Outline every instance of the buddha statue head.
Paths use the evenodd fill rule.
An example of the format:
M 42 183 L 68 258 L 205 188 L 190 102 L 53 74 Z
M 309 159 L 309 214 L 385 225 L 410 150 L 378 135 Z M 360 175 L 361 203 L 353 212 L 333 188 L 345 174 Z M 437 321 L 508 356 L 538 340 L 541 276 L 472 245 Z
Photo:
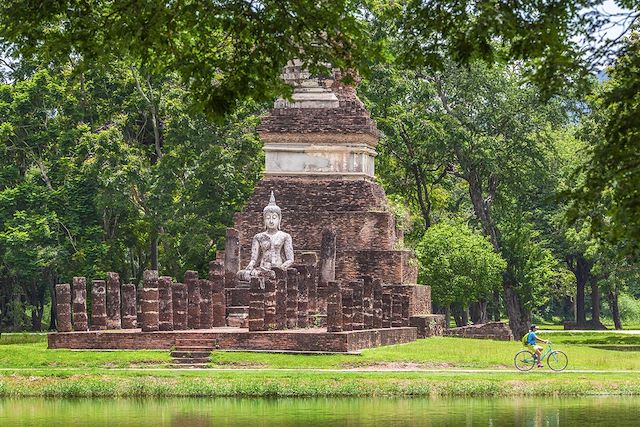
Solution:
M 272 190 L 269 203 L 263 210 L 263 216 L 265 228 L 266 230 L 275 231 L 280 229 L 281 215 L 282 215 L 280 207 L 276 203 L 274 194 Z

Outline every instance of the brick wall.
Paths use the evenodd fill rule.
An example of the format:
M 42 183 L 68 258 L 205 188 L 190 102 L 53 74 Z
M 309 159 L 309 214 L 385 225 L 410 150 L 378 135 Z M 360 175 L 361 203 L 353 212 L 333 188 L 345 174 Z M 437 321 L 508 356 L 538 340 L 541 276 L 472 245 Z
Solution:
M 446 336 L 490 339 L 499 340 L 513 340 L 513 335 L 508 325 L 502 322 L 489 322 L 484 324 L 472 325 L 461 327 L 448 329 L 443 333 Z
M 106 332 L 100 331 L 48 334 L 49 349 L 63 348 L 80 349 L 155 349 L 168 350 L 175 346 L 176 338 L 216 340 L 218 349 L 299 351 L 320 352 L 351 352 L 366 348 L 410 342 L 416 339 L 416 327 L 354 331 L 335 333 L 328 333 L 322 330 L 292 331 L 239 332 L 187 331 L 164 331 L 143 333 L 138 331 L 120 331 Z

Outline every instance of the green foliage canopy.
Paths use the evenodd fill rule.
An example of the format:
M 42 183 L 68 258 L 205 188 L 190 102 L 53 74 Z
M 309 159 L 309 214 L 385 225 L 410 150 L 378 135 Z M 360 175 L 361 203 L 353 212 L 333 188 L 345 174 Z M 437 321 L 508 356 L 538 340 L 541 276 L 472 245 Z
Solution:
M 193 96 L 192 103 L 212 113 L 223 113 L 235 105 L 236 100 L 251 97 L 258 100 L 266 100 L 289 89 L 279 78 L 282 68 L 292 58 L 301 58 L 316 67 L 327 62 L 342 68 L 363 68 L 376 50 L 368 35 L 367 22 L 358 19 L 360 2 L 349 0 L 266 0 L 258 2 L 240 0 L 218 1 L 191 0 L 187 1 L 139 0 L 117 1 L 87 1 L 72 0 L 35 2 L 19 0 L 8 0 L 0 3 L 0 43 L 13 44 L 21 56 L 63 63 L 71 58 L 90 68 L 122 59 L 126 64 L 145 68 L 153 75 L 178 74 Z
M 505 270 L 506 264 L 502 257 L 494 251 L 491 244 L 482 235 L 473 232 L 467 225 L 438 223 L 429 228 L 415 250 L 420 264 L 419 280 L 431 286 L 434 301 L 443 306 L 447 306 L 453 303 L 460 303 L 464 305 L 482 299 L 489 299 L 494 289 L 498 288 L 502 282 L 502 274 Z

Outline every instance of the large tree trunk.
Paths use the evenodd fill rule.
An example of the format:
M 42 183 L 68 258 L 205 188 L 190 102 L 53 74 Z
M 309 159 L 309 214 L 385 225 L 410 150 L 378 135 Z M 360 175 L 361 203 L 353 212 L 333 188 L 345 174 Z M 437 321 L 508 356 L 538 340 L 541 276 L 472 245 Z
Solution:
M 457 327 L 467 326 L 468 322 L 468 316 L 464 307 L 460 304 L 452 304 L 452 313 Z
M 445 328 L 448 329 L 450 324 L 451 311 L 450 306 L 447 306 L 445 309 Z
M 492 314 L 492 320 L 497 322 L 501 320 L 500 315 L 500 292 L 498 289 L 494 289 L 493 293 L 493 297 L 491 310 Z
M 582 255 L 577 255 L 575 264 L 572 269 L 576 278 L 577 287 L 576 292 L 576 323 L 578 327 L 586 327 L 585 296 L 585 289 L 590 277 L 591 263 L 585 259 Z
M 50 320 L 48 330 L 53 331 L 57 330 L 56 319 L 57 313 L 56 308 L 55 291 L 52 291 L 51 305 L 50 310 Z
M 150 238 L 150 256 L 151 270 L 159 270 L 158 265 L 158 236 L 156 232 L 153 232 Z
M 600 316 L 600 304 L 601 300 L 599 287 L 596 279 L 592 277 L 591 284 L 591 296 L 592 308 L 591 306 L 592 314 L 592 321 L 594 325 L 601 325 Z
M 488 318 L 487 307 L 488 306 L 487 301 L 481 300 L 480 301 L 473 303 L 469 306 L 469 310 L 472 322 L 475 324 L 483 324 L 488 322 Z
M 608 294 L 608 300 L 613 319 L 614 323 L 615 330 L 622 330 L 623 328 L 621 321 L 618 302 L 618 294 L 617 289 L 611 289 Z
M 529 329 L 531 322 L 531 313 L 526 310 L 521 306 L 517 293 L 511 284 L 506 280 L 504 280 L 504 296 L 505 308 L 507 312 L 509 320 L 509 325 L 515 338 L 517 339 L 525 334 Z

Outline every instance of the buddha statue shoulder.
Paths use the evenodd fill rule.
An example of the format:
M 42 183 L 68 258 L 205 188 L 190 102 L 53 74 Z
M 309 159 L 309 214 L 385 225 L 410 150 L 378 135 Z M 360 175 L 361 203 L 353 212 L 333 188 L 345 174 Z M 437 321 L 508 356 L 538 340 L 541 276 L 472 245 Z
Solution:
M 255 235 L 252 240 L 251 259 L 245 269 L 239 271 L 237 274 L 238 279 L 247 281 L 254 277 L 275 277 L 275 273 L 272 269 L 276 267 L 283 269 L 288 268 L 294 261 L 293 245 L 291 236 L 287 233 L 280 230 L 280 225 L 282 217 L 281 209 L 277 205 L 275 201 L 275 196 L 272 190 L 269 203 L 263 210 L 263 218 L 265 230 Z

